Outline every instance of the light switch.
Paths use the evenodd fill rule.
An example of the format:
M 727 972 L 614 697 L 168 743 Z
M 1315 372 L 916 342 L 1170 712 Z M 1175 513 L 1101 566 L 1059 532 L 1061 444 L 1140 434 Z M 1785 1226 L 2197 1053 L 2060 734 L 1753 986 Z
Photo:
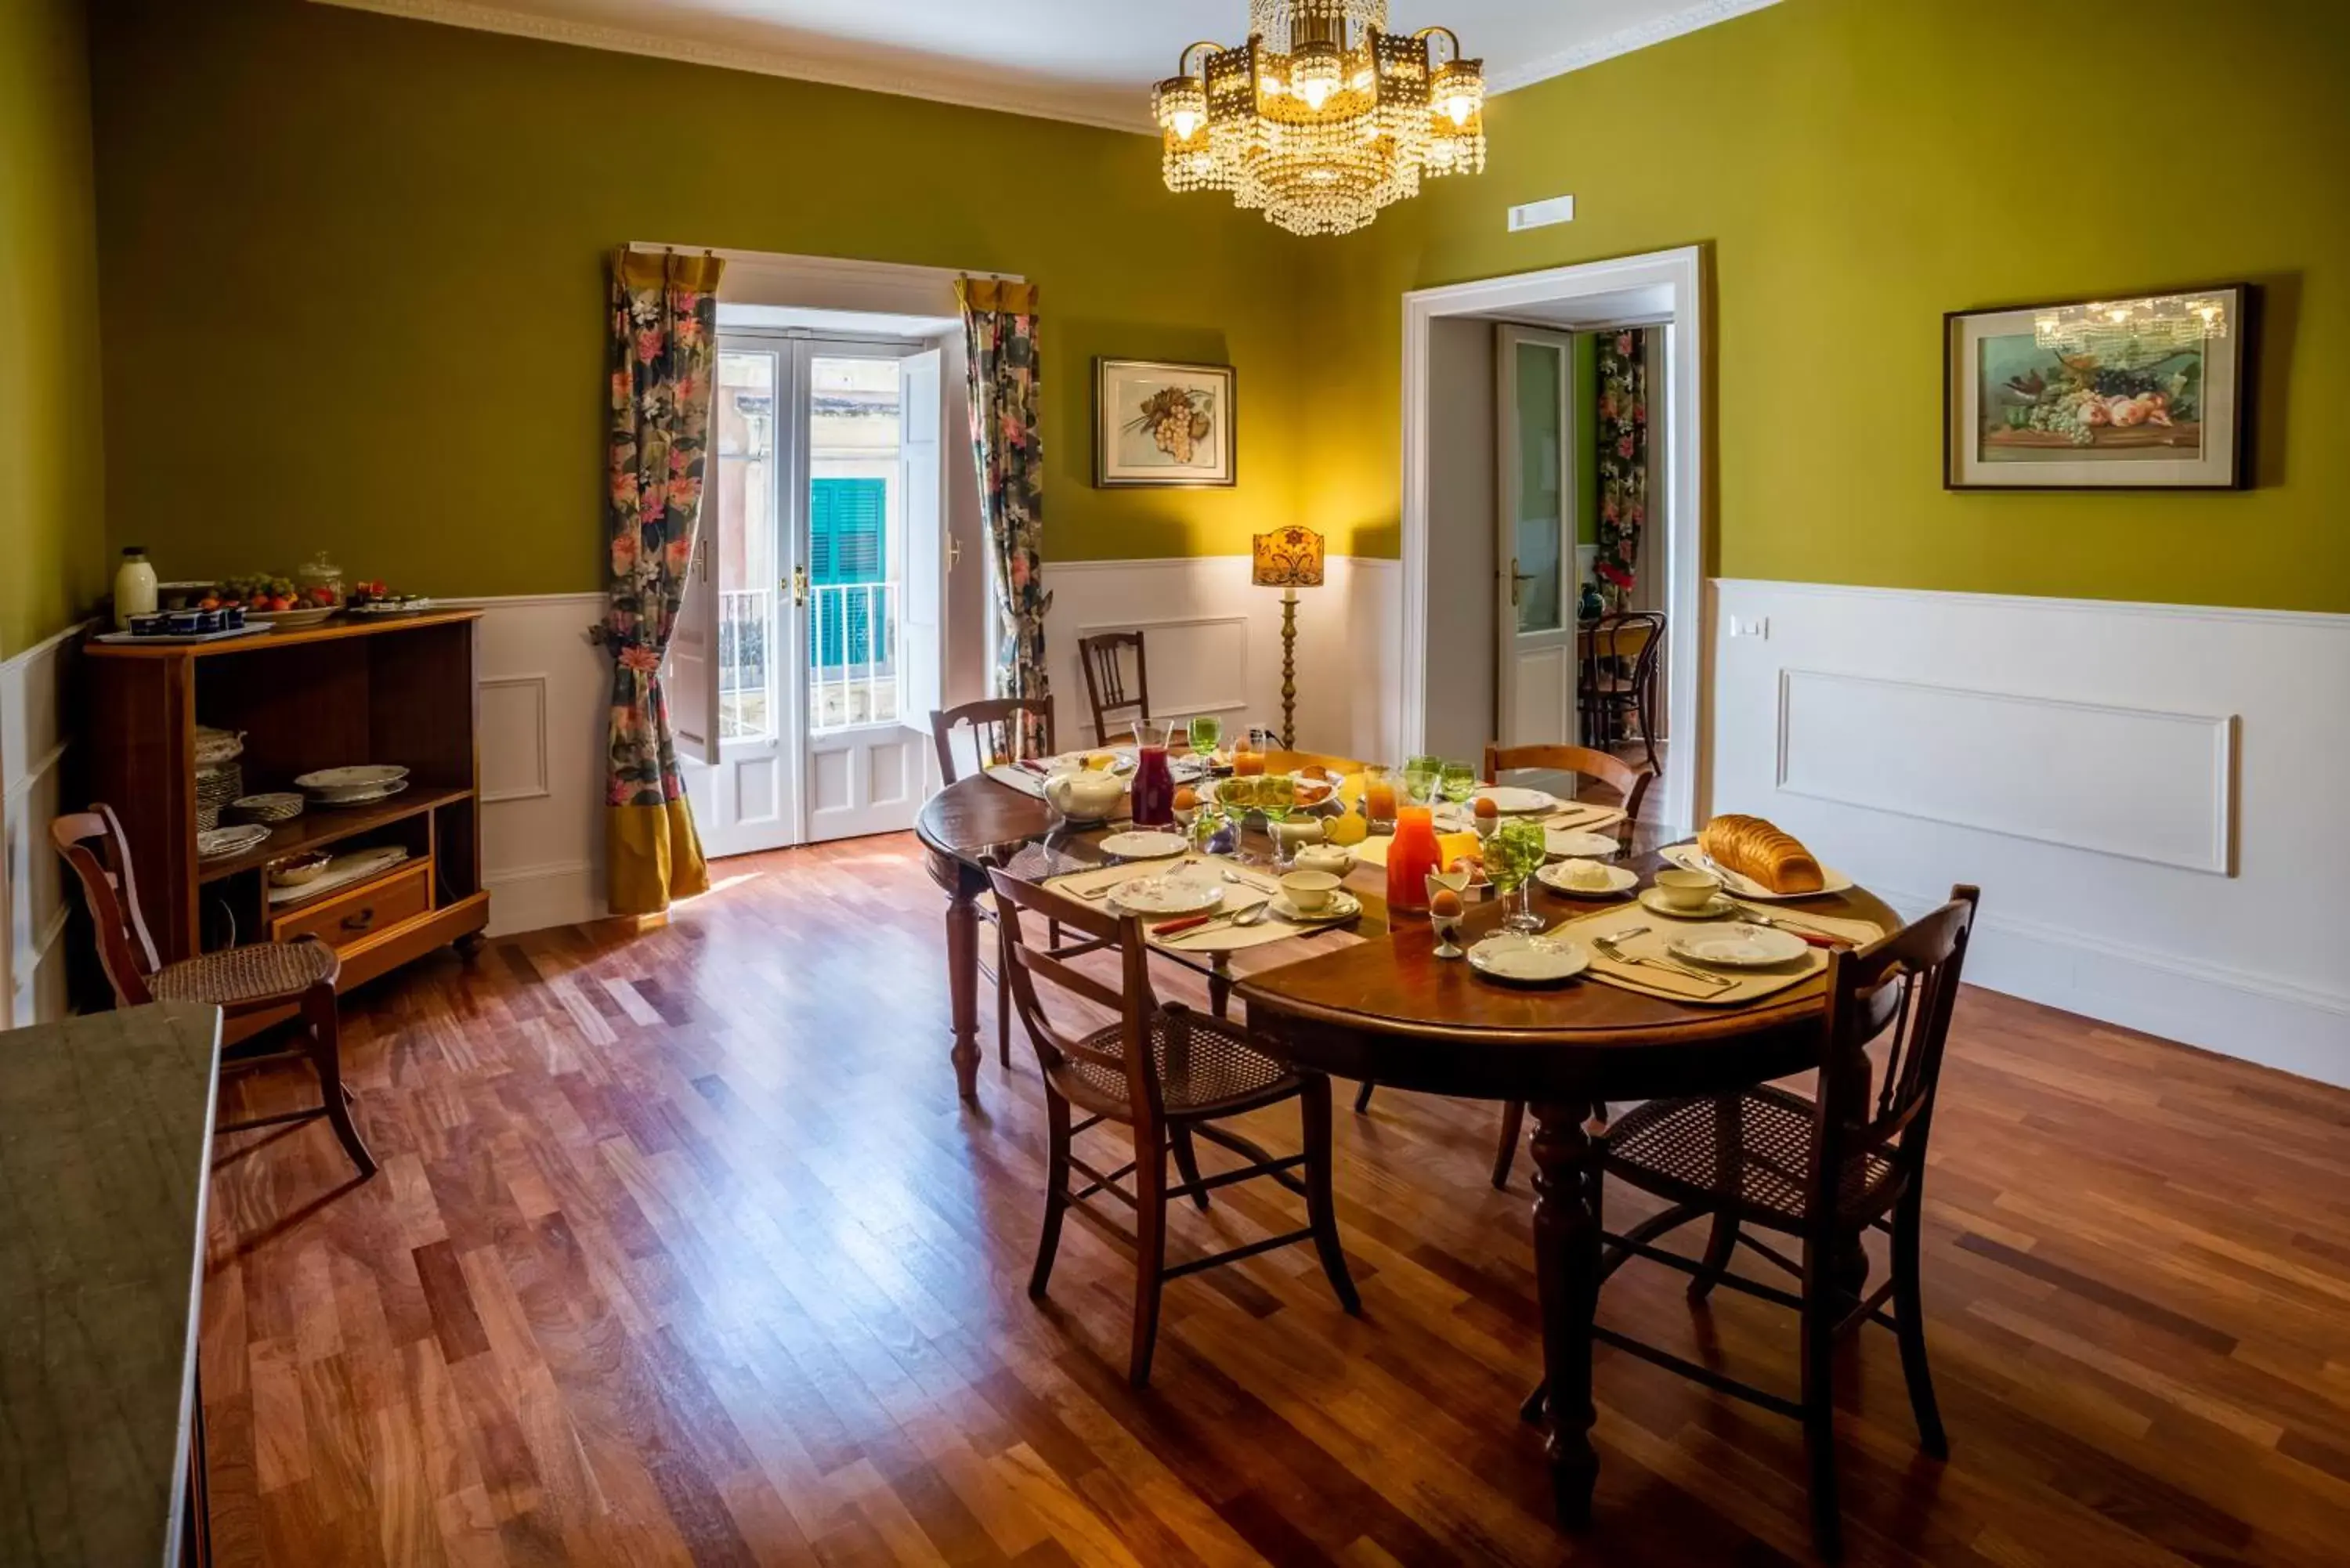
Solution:
M 1767 617 L 1756 617 L 1743 618 L 1733 616 L 1730 618 L 1729 635 L 1734 639 L 1752 639 L 1768 640 L 1770 633 L 1770 623 Z

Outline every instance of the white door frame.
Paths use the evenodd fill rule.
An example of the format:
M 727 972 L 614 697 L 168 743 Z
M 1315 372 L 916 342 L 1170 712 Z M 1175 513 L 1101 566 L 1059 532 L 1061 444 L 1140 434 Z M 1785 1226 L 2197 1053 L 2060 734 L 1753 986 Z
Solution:
M 1708 798 L 1706 714 L 1701 705 L 1703 652 L 1713 643 L 1703 591 L 1703 347 L 1707 337 L 1701 247 L 1689 247 L 1415 291 L 1403 296 L 1402 636 L 1405 649 L 1395 730 L 1405 755 L 1421 749 L 1426 702 L 1426 664 L 1415 652 L 1429 646 L 1428 557 L 1430 532 L 1429 382 L 1430 323 L 1440 317 L 1480 316 L 1575 300 L 1592 300 L 1594 320 L 1669 313 L 1666 350 L 1669 462 L 1661 506 L 1652 496 L 1650 528 L 1663 542 L 1668 579 L 1668 710 L 1675 718 L 1673 752 L 1662 781 L 1664 817 L 1680 826 L 1697 822 Z M 1607 304 L 1621 297 L 1628 302 L 1609 312 Z

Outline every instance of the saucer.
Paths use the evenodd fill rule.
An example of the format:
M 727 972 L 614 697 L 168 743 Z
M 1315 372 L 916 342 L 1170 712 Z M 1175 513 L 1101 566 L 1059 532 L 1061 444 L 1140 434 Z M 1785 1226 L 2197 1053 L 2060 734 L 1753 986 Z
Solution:
M 1277 893 L 1269 899 L 1272 916 L 1289 923 L 1305 925 L 1331 924 L 1352 919 L 1360 914 L 1363 907 L 1359 898 L 1344 889 L 1338 889 L 1323 905 L 1310 912 L 1298 910 L 1286 893 Z
M 1725 894 L 1716 893 L 1707 903 L 1693 909 L 1683 909 L 1667 904 L 1657 888 L 1651 887 L 1639 891 L 1638 902 L 1653 912 L 1679 920 L 1711 920 L 1734 916 L 1739 910 L 1734 900 Z
M 1105 853 L 1126 860 L 1163 858 L 1183 854 L 1188 847 L 1188 841 L 1180 835 L 1168 832 L 1135 830 L 1111 834 L 1100 841 L 1099 847 Z

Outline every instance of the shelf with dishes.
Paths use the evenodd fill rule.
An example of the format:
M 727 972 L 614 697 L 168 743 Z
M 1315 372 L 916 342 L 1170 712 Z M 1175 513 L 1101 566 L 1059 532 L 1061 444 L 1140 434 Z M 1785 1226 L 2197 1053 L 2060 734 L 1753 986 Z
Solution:
M 299 816 L 274 824 L 256 824 L 268 829 L 266 837 L 248 848 L 228 856 L 199 861 L 199 882 L 210 883 L 305 853 L 369 835 L 392 823 L 428 814 L 442 806 L 473 800 L 471 786 L 436 786 L 411 782 L 411 787 L 378 801 L 354 806 L 307 806 Z

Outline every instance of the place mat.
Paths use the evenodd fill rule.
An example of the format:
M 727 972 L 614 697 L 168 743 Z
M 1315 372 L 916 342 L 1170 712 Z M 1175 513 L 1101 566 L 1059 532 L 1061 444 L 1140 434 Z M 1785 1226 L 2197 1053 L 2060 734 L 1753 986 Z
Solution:
M 1360 863 L 1383 868 L 1387 864 L 1393 842 L 1392 835 L 1374 834 L 1358 844 L 1349 846 Z M 1437 836 L 1441 864 L 1449 864 L 1451 859 L 1462 854 L 1480 850 L 1481 841 L 1472 831 L 1440 832 Z
M 1591 831 L 1613 826 L 1626 819 L 1627 814 L 1622 807 L 1569 802 L 1558 812 L 1542 820 L 1546 828 L 1583 831 Z
M 1620 963 L 1604 955 L 1593 940 L 1632 929 L 1643 932 L 1620 943 L 1620 950 L 1632 958 L 1679 963 L 1665 949 L 1681 924 L 1637 907 L 1611 909 L 1569 920 L 1546 934 L 1577 940 L 1588 950 L 1592 964 L 1585 973 L 1594 980 L 1635 992 L 1697 1005 L 1735 1006 L 1751 1004 L 1804 982 L 1815 982 L 1828 964 L 1826 950 L 1808 948 L 1804 959 L 1770 971 L 1714 971 L 1735 983 L 1721 987 L 1651 964 Z
M 999 764 L 987 767 L 984 771 L 989 778 L 1038 799 L 1045 798 L 1045 777 L 1024 768 L 1013 764 Z
M 1228 920 L 1176 933 L 1169 939 L 1149 938 L 1150 945 L 1169 951 L 1190 954 L 1234 951 L 1280 941 L 1342 921 L 1301 926 L 1270 916 L 1255 925 L 1236 928 Z M 1134 862 L 1049 878 L 1043 885 L 1073 898 L 1114 888 L 1130 877 L 1159 874 L 1187 864 L 1210 864 L 1221 873 L 1228 864 L 1216 858 L 1189 854 L 1150 862 Z M 1274 882 L 1269 874 L 1242 867 L 1233 869 L 1244 881 L 1225 883 L 1223 901 L 1215 913 L 1245 910 L 1270 899 Z M 1183 917 L 1163 916 L 1146 919 L 1146 928 L 1175 920 Z M 1107 894 L 1085 900 L 1107 909 L 1112 900 Z

